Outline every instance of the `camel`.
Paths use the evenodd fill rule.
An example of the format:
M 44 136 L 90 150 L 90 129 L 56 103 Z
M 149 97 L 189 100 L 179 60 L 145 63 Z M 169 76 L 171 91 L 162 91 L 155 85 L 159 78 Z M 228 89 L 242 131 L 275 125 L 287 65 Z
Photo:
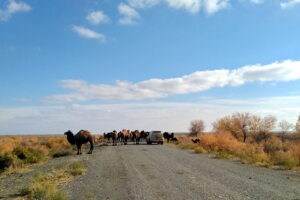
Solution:
M 117 136 L 117 140 L 122 144 L 124 141 L 124 134 L 121 130 L 120 132 L 118 132 Z
M 192 139 L 190 140 L 194 143 L 200 143 L 200 139 L 196 138 L 198 139 Z
M 136 130 L 132 132 L 131 132 L 133 140 L 135 140 L 137 145 L 138 143 L 139 145 L 140 139 L 145 138 L 149 135 L 149 132 L 141 131 L 141 132 L 137 130 Z
M 93 141 L 93 137 L 91 133 L 89 131 L 85 130 L 80 130 L 75 136 L 70 130 L 66 132 L 65 131 L 64 135 L 67 135 L 67 139 L 68 141 L 71 145 L 75 145 L 76 143 L 77 149 L 77 155 L 82 154 L 81 149 L 82 144 L 84 144 L 88 142 L 90 143 L 90 149 L 88 153 L 88 154 L 92 154 L 93 150 L 93 146 L 94 142 Z
M 125 145 L 127 144 L 127 140 L 133 137 L 132 136 L 132 135 L 129 130 L 124 129 L 121 131 L 123 135 L 123 141 Z
M 116 141 L 117 143 L 117 131 L 115 130 L 112 132 L 110 132 L 106 134 L 104 132 L 104 139 L 105 137 L 108 141 L 108 143 L 111 137 L 112 139 L 113 145 L 117 145 Z
M 164 138 L 167 139 L 167 142 L 171 141 L 169 140 L 173 138 L 174 138 L 174 133 L 169 134 L 168 132 L 164 132 L 163 135 Z

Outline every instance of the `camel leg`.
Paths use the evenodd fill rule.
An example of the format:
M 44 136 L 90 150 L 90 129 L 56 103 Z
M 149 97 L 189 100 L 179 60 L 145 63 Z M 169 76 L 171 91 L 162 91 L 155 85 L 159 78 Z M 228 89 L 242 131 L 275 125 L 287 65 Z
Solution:
M 78 144 L 76 144 L 77 148 L 77 155 L 81 154 L 80 153 L 80 149 L 82 147 Z
M 92 154 L 93 150 L 93 141 L 90 141 L 90 149 L 88 153 L 88 154 Z
M 77 155 L 82 154 L 81 151 L 81 144 L 77 144 Z

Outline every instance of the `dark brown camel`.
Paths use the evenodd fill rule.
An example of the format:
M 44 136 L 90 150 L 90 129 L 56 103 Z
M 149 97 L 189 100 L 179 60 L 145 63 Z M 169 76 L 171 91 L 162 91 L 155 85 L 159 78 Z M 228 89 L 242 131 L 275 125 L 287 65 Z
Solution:
M 136 130 L 132 132 L 131 132 L 133 140 L 137 141 L 136 142 L 136 144 L 140 144 L 139 143 L 142 138 L 146 138 L 149 134 L 149 132 L 141 131 L 141 132 L 137 130 Z
M 169 142 L 173 137 L 174 139 L 174 133 L 169 134 L 168 132 L 164 132 L 163 135 L 164 138 L 168 140 L 166 141 Z
M 109 143 L 111 137 L 112 139 L 113 145 L 117 145 L 116 141 L 117 143 L 117 131 L 115 130 L 112 132 L 110 132 L 106 134 L 104 132 L 104 139 L 105 137 L 108 141 Z
M 200 139 L 196 138 L 198 139 L 192 139 L 190 140 L 194 143 L 200 143 Z
M 71 145 L 75 145 L 76 143 L 77 149 L 77 155 L 82 154 L 81 149 L 82 144 L 84 144 L 88 142 L 90 143 L 90 149 L 88 153 L 88 154 L 92 154 L 93 148 L 93 137 L 89 131 L 85 130 L 80 130 L 75 136 L 70 130 L 66 132 L 65 131 L 64 135 L 67 135 L 67 139 L 68 141 Z

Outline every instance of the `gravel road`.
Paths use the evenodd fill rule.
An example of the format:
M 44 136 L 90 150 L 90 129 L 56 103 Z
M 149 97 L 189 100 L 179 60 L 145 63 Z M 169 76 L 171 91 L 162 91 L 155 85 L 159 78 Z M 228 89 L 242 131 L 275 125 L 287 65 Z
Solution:
M 300 200 L 300 174 L 288 171 L 271 169 L 242 164 L 237 161 L 215 159 L 208 155 L 198 154 L 193 153 L 173 147 L 164 145 L 120 145 L 116 146 L 109 146 L 97 147 L 92 155 L 81 155 L 82 159 L 85 159 L 88 169 L 87 174 L 76 179 L 63 188 L 68 193 L 72 199 L 110 199 L 123 200 L 144 199 L 155 200 L 162 199 L 166 200 L 203 199 L 235 199 L 239 200 L 246 199 L 274 199 L 278 200 L 281 199 Z

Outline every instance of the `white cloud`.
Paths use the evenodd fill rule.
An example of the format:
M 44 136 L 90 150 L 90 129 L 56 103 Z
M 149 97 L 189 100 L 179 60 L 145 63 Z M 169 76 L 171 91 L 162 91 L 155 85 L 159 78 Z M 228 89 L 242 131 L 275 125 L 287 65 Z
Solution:
M 205 12 L 209 14 L 213 14 L 223 9 L 224 9 L 228 8 L 230 4 L 229 1 L 230 0 L 203 0 L 205 11 Z
M 200 10 L 203 6 L 203 10 L 208 14 L 212 14 L 217 12 L 223 9 L 225 9 L 230 6 L 229 0 L 127 0 L 128 4 L 132 7 L 137 8 L 149 8 L 156 5 L 160 3 L 166 3 L 169 7 L 177 9 L 184 9 L 192 13 L 198 13 Z
M 148 8 L 156 5 L 160 3 L 162 1 L 160 0 L 127 0 L 129 5 L 132 7 L 137 8 Z
M 100 33 L 98 33 L 94 31 L 87 28 L 86 28 L 79 26 L 73 25 L 71 29 L 79 35 L 86 38 L 95 39 L 101 39 L 99 40 L 104 41 L 106 40 L 106 36 Z
M 250 0 L 251 3 L 258 4 L 262 4 L 265 0 Z
M 133 8 L 123 3 L 120 3 L 118 7 L 118 9 L 119 13 L 123 16 L 119 21 L 120 24 L 127 25 L 132 25 L 137 23 L 136 20 L 140 18 L 140 17 L 137 11 Z
M 202 0 L 166 0 L 169 6 L 177 9 L 185 9 L 190 12 L 193 13 L 197 13 L 199 10 L 201 6 L 202 2 Z
M 97 25 L 101 23 L 108 23 L 110 20 L 108 16 L 106 15 L 101 11 L 92 11 L 94 12 L 90 12 L 86 17 L 86 19 L 90 24 L 95 25 Z
M 130 100 L 155 99 L 167 97 L 171 95 L 181 94 L 185 94 L 204 91 L 216 87 L 222 87 L 227 85 L 236 86 L 251 82 L 268 82 L 300 80 L 300 61 L 295 61 L 288 60 L 281 62 L 277 62 L 267 65 L 251 65 L 232 70 L 224 69 L 220 70 L 198 71 L 191 74 L 176 78 L 162 79 L 150 79 L 135 83 L 124 81 L 117 81 L 115 85 L 99 84 L 88 84 L 87 82 L 80 80 L 63 80 L 62 85 L 64 88 L 74 90 L 73 93 L 48 96 L 45 100 L 48 102 L 63 102 L 86 101 L 96 99 L 107 99 Z
M 291 0 L 284 2 L 280 3 L 281 8 L 286 9 L 284 8 L 289 8 L 293 7 L 298 4 L 300 4 L 300 0 Z
M 273 115 L 277 116 L 279 120 L 284 119 L 294 124 L 300 111 L 299 103 L 300 96 L 283 96 L 281 97 L 254 98 L 252 99 L 218 99 L 210 98 L 191 103 L 185 102 L 156 102 L 144 103 L 110 104 L 83 105 L 75 104 L 64 106 L 19 107 L 13 108 L 0 108 L 0 134 L 63 134 L 64 131 L 70 129 L 76 132 L 82 129 L 86 129 L 90 130 L 94 133 L 101 133 L 114 130 L 115 129 L 119 130 L 124 128 L 132 130 L 137 129 L 171 131 L 187 131 L 191 120 L 200 119 L 205 120 L 208 132 L 211 128 L 211 123 L 217 119 L 235 112 L 249 112 L 260 116 Z
M 230 79 L 230 84 L 233 85 L 239 85 L 243 84 L 247 82 L 252 82 L 257 81 L 261 82 L 274 81 L 286 81 L 299 80 L 300 78 L 300 61 L 295 61 L 288 60 L 281 62 L 277 62 L 267 65 L 251 65 L 240 68 L 232 71 Z
M 7 6 L 8 7 L 4 10 L 0 9 L 0 20 L 5 21 L 6 21 L 14 14 L 20 12 L 27 12 L 31 10 L 32 9 L 31 6 L 21 1 L 17 2 L 14 0 L 9 0 Z

